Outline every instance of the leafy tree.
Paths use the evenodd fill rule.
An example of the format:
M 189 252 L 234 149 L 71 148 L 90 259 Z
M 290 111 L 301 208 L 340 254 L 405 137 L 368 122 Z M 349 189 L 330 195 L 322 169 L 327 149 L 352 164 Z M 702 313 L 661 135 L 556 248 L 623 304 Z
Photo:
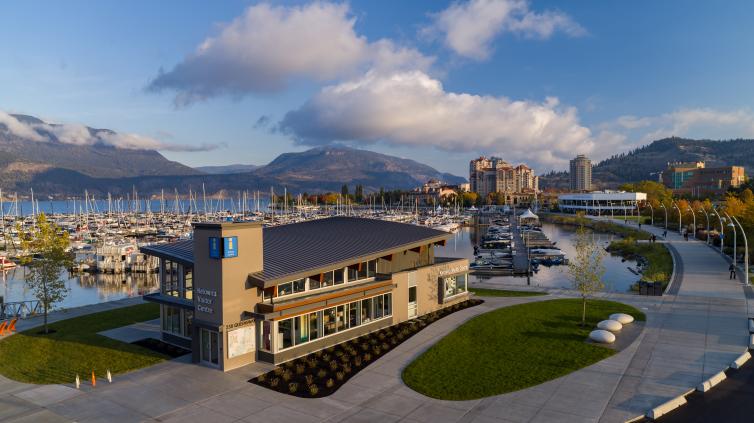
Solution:
M 48 334 L 48 312 L 53 308 L 55 304 L 60 302 L 68 295 L 68 288 L 60 277 L 63 269 L 71 266 L 73 262 L 71 254 L 66 251 L 70 243 L 68 233 L 53 223 L 48 221 L 45 215 L 41 213 L 36 217 L 36 226 L 29 231 L 19 231 L 22 249 L 29 253 L 20 260 L 30 270 L 26 280 L 27 285 L 42 305 L 44 320 L 44 333 Z
M 363 202 L 364 198 L 363 186 L 361 184 L 357 184 L 359 185 L 356 185 L 355 192 L 354 197 L 355 195 L 355 201 L 359 203 Z
M 343 197 L 347 197 L 349 193 L 349 189 L 347 184 L 343 184 L 341 190 L 341 194 Z
M 568 271 L 572 281 L 572 287 L 580 293 L 582 300 L 582 318 L 581 325 L 585 326 L 585 321 L 587 301 L 588 297 L 605 288 L 602 279 L 605 273 L 605 268 L 602 262 L 605 254 L 603 249 L 598 246 L 594 240 L 585 229 L 582 223 L 577 231 L 574 245 L 576 252 L 575 256 L 568 262 Z

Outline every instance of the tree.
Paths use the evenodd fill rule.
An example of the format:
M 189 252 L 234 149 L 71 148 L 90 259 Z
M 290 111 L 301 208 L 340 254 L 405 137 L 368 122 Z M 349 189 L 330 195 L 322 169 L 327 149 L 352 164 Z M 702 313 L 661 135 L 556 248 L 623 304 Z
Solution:
M 343 184 L 341 190 L 341 194 L 343 197 L 347 197 L 349 193 L 349 189 L 347 184 Z
M 21 263 L 28 267 L 29 273 L 26 279 L 26 283 L 42 306 L 44 319 L 44 333 L 48 334 L 48 312 L 53 308 L 55 304 L 60 302 L 68 295 L 68 289 L 60 276 L 63 269 L 72 265 L 73 261 L 72 256 L 66 250 L 70 245 L 68 233 L 53 223 L 48 221 L 45 215 L 41 213 L 36 218 L 36 226 L 29 231 L 19 231 L 22 250 L 27 252 L 26 256 L 22 257 Z
M 603 289 L 604 285 L 602 279 L 605 272 L 605 268 L 602 262 L 605 254 L 603 249 L 598 246 L 593 239 L 585 229 L 582 223 L 576 233 L 575 245 L 576 255 L 568 262 L 568 271 L 572 281 L 572 285 L 573 289 L 579 291 L 582 299 L 582 317 L 581 326 L 585 325 L 587 298 L 594 293 Z
M 364 200 L 364 194 L 363 187 L 361 184 L 357 184 L 355 190 L 355 201 L 358 203 L 362 203 Z

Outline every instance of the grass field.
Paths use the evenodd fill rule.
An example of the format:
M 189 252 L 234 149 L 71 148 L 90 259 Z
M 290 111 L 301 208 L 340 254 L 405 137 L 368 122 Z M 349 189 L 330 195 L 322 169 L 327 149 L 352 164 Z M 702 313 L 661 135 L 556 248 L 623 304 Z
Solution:
M 481 297 L 526 297 L 546 295 L 548 294 L 545 292 L 528 291 L 510 290 L 489 289 L 483 288 L 469 288 L 469 291 L 474 294 Z
M 148 303 L 78 317 L 50 324 L 50 330 L 56 332 L 46 335 L 40 335 L 41 327 L 34 328 L 19 333 L 0 341 L 0 374 L 16 381 L 41 384 L 62 383 L 72 383 L 77 373 L 83 379 L 88 379 L 94 370 L 99 377 L 103 377 L 108 369 L 114 374 L 121 373 L 151 365 L 163 361 L 167 357 L 144 348 L 114 340 L 97 334 L 98 332 L 153 319 L 159 317 L 159 305 Z
M 449 400 L 471 400 L 510 392 L 543 383 L 587 366 L 615 354 L 615 350 L 585 342 L 590 331 L 594 329 L 597 322 L 607 318 L 611 313 L 624 312 L 631 314 L 638 320 L 645 320 L 644 314 L 631 306 L 603 300 L 589 300 L 587 308 L 587 325 L 581 328 L 581 301 L 577 299 L 557 299 L 506 307 L 479 316 L 467 322 L 449 334 L 421 355 L 404 370 L 402 376 L 406 384 L 420 393 L 435 398 Z

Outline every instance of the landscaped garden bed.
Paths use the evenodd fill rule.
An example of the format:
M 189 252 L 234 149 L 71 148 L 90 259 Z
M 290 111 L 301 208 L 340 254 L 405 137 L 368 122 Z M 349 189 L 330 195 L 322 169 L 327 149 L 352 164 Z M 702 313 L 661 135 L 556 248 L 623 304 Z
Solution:
M 619 240 L 615 240 L 608 246 L 607 251 L 612 254 L 617 255 L 627 260 L 636 260 L 642 280 L 630 286 L 633 291 L 638 291 L 641 282 L 657 283 L 661 283 L 663 290 L 667 287 L 673 272 L 673 263 L 671 255 L 667 248 L 662 244 L 646 242 L 639 243 L 636 239 L 630 237 Z
M 432 323 L 454 312 L 481 304 L 483 300 L 471 299 L 399 324 L 382 329 L 281 364 L 271 371 L 249 380 L 249 382 L 283 393 L 305 398 L 318 398 L 330 395 L 336 391 L 353 376 Z

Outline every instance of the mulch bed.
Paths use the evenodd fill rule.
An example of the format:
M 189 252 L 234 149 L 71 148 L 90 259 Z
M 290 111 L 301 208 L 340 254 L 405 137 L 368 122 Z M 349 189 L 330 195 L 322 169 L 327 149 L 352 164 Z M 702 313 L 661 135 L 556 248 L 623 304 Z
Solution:
M 153 338 L 148 338 L 132 342 L 132 344 L 140 346 L 164 355 L 166 355 L 172 358 L 176 358 L 191 353 L 191 351 L 187 349 L 163 342 L 163 341 Z
M 249 382 L 279 392 L 303 398 L 319 398 L 328 396 L 335 392 L 352 377 L 372 363 L 435 321 L 457 311 L 484 303 L 480 299 L 471 299 L 425 315 L 356 338 L 281 364 L 273 370 L 249 380 Z

